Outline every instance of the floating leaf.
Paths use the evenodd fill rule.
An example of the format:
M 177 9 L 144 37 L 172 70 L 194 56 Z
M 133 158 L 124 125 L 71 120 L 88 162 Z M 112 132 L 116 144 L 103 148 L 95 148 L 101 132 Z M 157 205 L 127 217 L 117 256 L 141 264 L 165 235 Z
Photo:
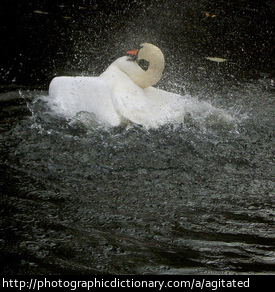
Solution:
M 48 15 L 49 13 L 44 11 L 36 10 L 34 11 L 33 12 L 37 14 L 41 14 Z
M 208 13 L 210 12 L 205 12 L 205 17 L 208 18 L 210 17 L 213 18 L 217 17 L 217 15 L 213 14 Z
M 218 63 L 223 62 L 227 61 L 227 59 L 216 57 L 205 57 L 206 59 L 214 62 L 220 62 Z

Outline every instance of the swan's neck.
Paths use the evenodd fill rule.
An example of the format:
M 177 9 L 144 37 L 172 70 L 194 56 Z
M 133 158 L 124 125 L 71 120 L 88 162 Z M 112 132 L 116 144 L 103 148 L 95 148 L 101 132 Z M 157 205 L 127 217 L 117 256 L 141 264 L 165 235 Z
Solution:
M 149 63 L 149 67 L 145 72 L 136 62 L 127 60 L 130 58 L 126 57 L 122 57 L 118 59 L 113 63 L 120 69 L 120 70 L 127 74 L 132 81 L 139 86 L 139 87 L 144 88 L 154 85 L 161 79 L 163 70 L 164 70 L 164 59 L 160 61 L 152 59 Z
M 145 71 L 141 69 L 138 74 L 130 76 L 131 79 L 139 86 L 143 88 L 145 88 L 154 85 L 161 79 L 163 70 L 164 70 L 164 64 L 151 61 L 147 70 Z

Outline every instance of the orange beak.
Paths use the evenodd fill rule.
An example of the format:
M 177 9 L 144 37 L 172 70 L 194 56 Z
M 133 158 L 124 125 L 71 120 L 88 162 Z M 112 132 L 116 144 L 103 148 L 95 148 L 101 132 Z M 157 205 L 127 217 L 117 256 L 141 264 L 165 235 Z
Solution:
M 126 52 L 127 54 L 136 56 L 138 53 L 139 49 L 135 49 L 137 50 L 128 51 Z

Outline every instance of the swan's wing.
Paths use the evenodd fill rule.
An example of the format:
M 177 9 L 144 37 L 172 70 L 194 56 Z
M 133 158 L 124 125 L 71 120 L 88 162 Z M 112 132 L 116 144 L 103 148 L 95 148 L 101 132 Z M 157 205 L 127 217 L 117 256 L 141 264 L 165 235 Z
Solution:
M 210 121 L 212 124 L 216 121 L 221 121 L 227 123 L 231 123 L 235 119 L 223 110 L 216 108 L 208 102 L 204 101 L 200 101 L 188 95 L 183 96 L 152 87 L 149 87 L 144 90 L 149 98 L 154 99 L 154 108 L 155 116 L 159 116 L 159 126 L 168 123 L 179 124 L 184 123 L 184 118 L 187 114 L 192 116 L 196 121 L 204 123 Z
M 149 100 L 144 92 L 144 90 L 137 86 L 133 83 L 128 86 L 126 85 L 119 84 L 113 88 L 112 93 L 112 100 L 115 108 L 117 112 L 121 117 L 122 120 L 130 121 L 134 123 L 142 125 L 146 127 L 151 127 L 152 123 L 151 101 Z
M 150 87 L 143 89 L 135 85 L 127 86 L 119 84 L 112 90 L 112 99 L 117 112 L 124 120 L 127 120 L 137 124 L 141 124 L 147 128 L 156 128 L 167 123 L 174 122 L 180 123 L 183 121 L 185 108 L 184 104 L 185 102 L 183 97 L 179 95 L 162 90 L 152 87 Z
M 58 77 L 53 79 L 50 85 L 49 92 L 50 98 L 55 106 L 55 109 L 60 113 L 66 116 L 71 117 L 75 116 L 79 112 L 84 111 L 94 113 L 97 117 L 99 121 L 108 123 L 115 126 L 119 124 L 120 120 L 114 108 L 111 98 L 111 91 L 109 87 L 108 80 L 100 77 Z
M 174 122 L 180 123 L 183 121 L 185 110 L 186 100 L 183 96 L 153 87 L 149 87 L 144 90 L 146 95 L 151 101 L 153 106 L 152 108 L 152 112 L 155 120 L 155 124 L 162 125 L 167 123 Z
M 65 76 L 63 77 L 57 77 L 53 79 L 50 85 L 49 92 L 50 97 L 56 105 L 58 107 L 67 115 L 74 115 L 80 111 L 97 111 L 99 106 L 100 108 L 102 103 L 102 98 L 110 94 L 104 85 L 102 80 L 97 77 L 69 77 Z

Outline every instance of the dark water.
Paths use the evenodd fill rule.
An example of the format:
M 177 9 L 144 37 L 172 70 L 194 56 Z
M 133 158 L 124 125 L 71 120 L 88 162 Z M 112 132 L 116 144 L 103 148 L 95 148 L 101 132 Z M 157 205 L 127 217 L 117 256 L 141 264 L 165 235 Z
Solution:
M 66 57 L 63 50 L 55 73 L 49 73 L 51 66 L 44 66 L 40 81 L 30 74 L 26 77 L 28 69 L 23 66 L 9 82 L 10 73 L 2 79 L 1 107 L 1 266 L 6 274 L 112 274 L 132 274 L 265 273 L 275 273 L 274 229 L 274 99 L 273 72 L 271 61 L 267 64 L 270 36 L 267 30 L 270 6 L 259 6 L 256 1 L 232 7 L 228 4 L 219 7 L 213 6 L 213 15 L 220 15 L 217 26 L 225 31 L 218 41 L 213 26 L 216 17 L 203 17 L 204 8 L 209 9 L 210 2 L 204 1 L 192 6 L 187 0 L 185 7 L 173 2 L 156 1 L 155 5 L 140 1 L 135 10 L 126 5 L 116 11 L 111 20 L 105 7 L 92 7 L 101 11 L 101 30 L 96 31 L 95 26 L 98 14 L 83 21 L 73 20 L 75 8 L 67 7 L 66 14 L 62 21 L 72 21 L 67 28 L 71 35 L 74 46 Z M 172 125 L 148 131 L 137 125 L 106 130 L 97 127 L 85 113 L 73 120 L 66 120 L 53 114 L 45 101 L 48 92 L 39 88 L 47 87 L 47 78 L 64 70 L 70 75 L 96 73 L 131 46 L 143 39 L 150 39 L 161 47 L 167 57 L 167 69 L 160 87 L 183 95 L 187 92 L 195 99 L 209 102 L 232 116 L 234 122 L 225 122 L 214 117 L 198 115 L 186 116 L 184 124 L 176 127 Z M 225 27 L 230 10 L 236 19 L 230 30 L 239 45 L 243 39 L 243 48 L 231 48 L 223 40 L 231 40 Z M 238 12 L 248 20 L 257 15 L 260 29 L 253 33 L 247 29 L 239 30 L 242 17 L 237 19 Z M 59 17 L 61 12 L 53 16 L 51 9 L 42 5 L 37 10 L 48 9 L 49 14 L 24 14 L 28 23 L 32 17 Z M 266 45 L 266 55 L 248 44 L 257 40 Z M 84 0 L 82 6 L 90 9 L 77 9 L 77 16 L 88 15 L 92 8 Z M 204 59 L 210 55 L 231 60 L 220 64 Z M 115 53 L 101 55 L 104 45 L 99 36 L 105 36 L 105 47 L 114 49 Z M 140 33 L 135 25 L 138 20 L 150 19 L 141 26 L 148 29 Z M 209 37 L 202 41 L 206 25 L 210 28 Z M 15 79 L 20 81 L 21 90 L 10 90 L 19 84 L 10 82 Z M 171 20 L 165 28 L 158 28 L 166 19 Z M 90 40 L 86 36 L 87 31 L 95 33 Z M 54 61 L 51 51 L 47 56 Z M 6 59 L 6 67 L 12 64 Z M 31 68 L 38 71 L 38 65 Z

